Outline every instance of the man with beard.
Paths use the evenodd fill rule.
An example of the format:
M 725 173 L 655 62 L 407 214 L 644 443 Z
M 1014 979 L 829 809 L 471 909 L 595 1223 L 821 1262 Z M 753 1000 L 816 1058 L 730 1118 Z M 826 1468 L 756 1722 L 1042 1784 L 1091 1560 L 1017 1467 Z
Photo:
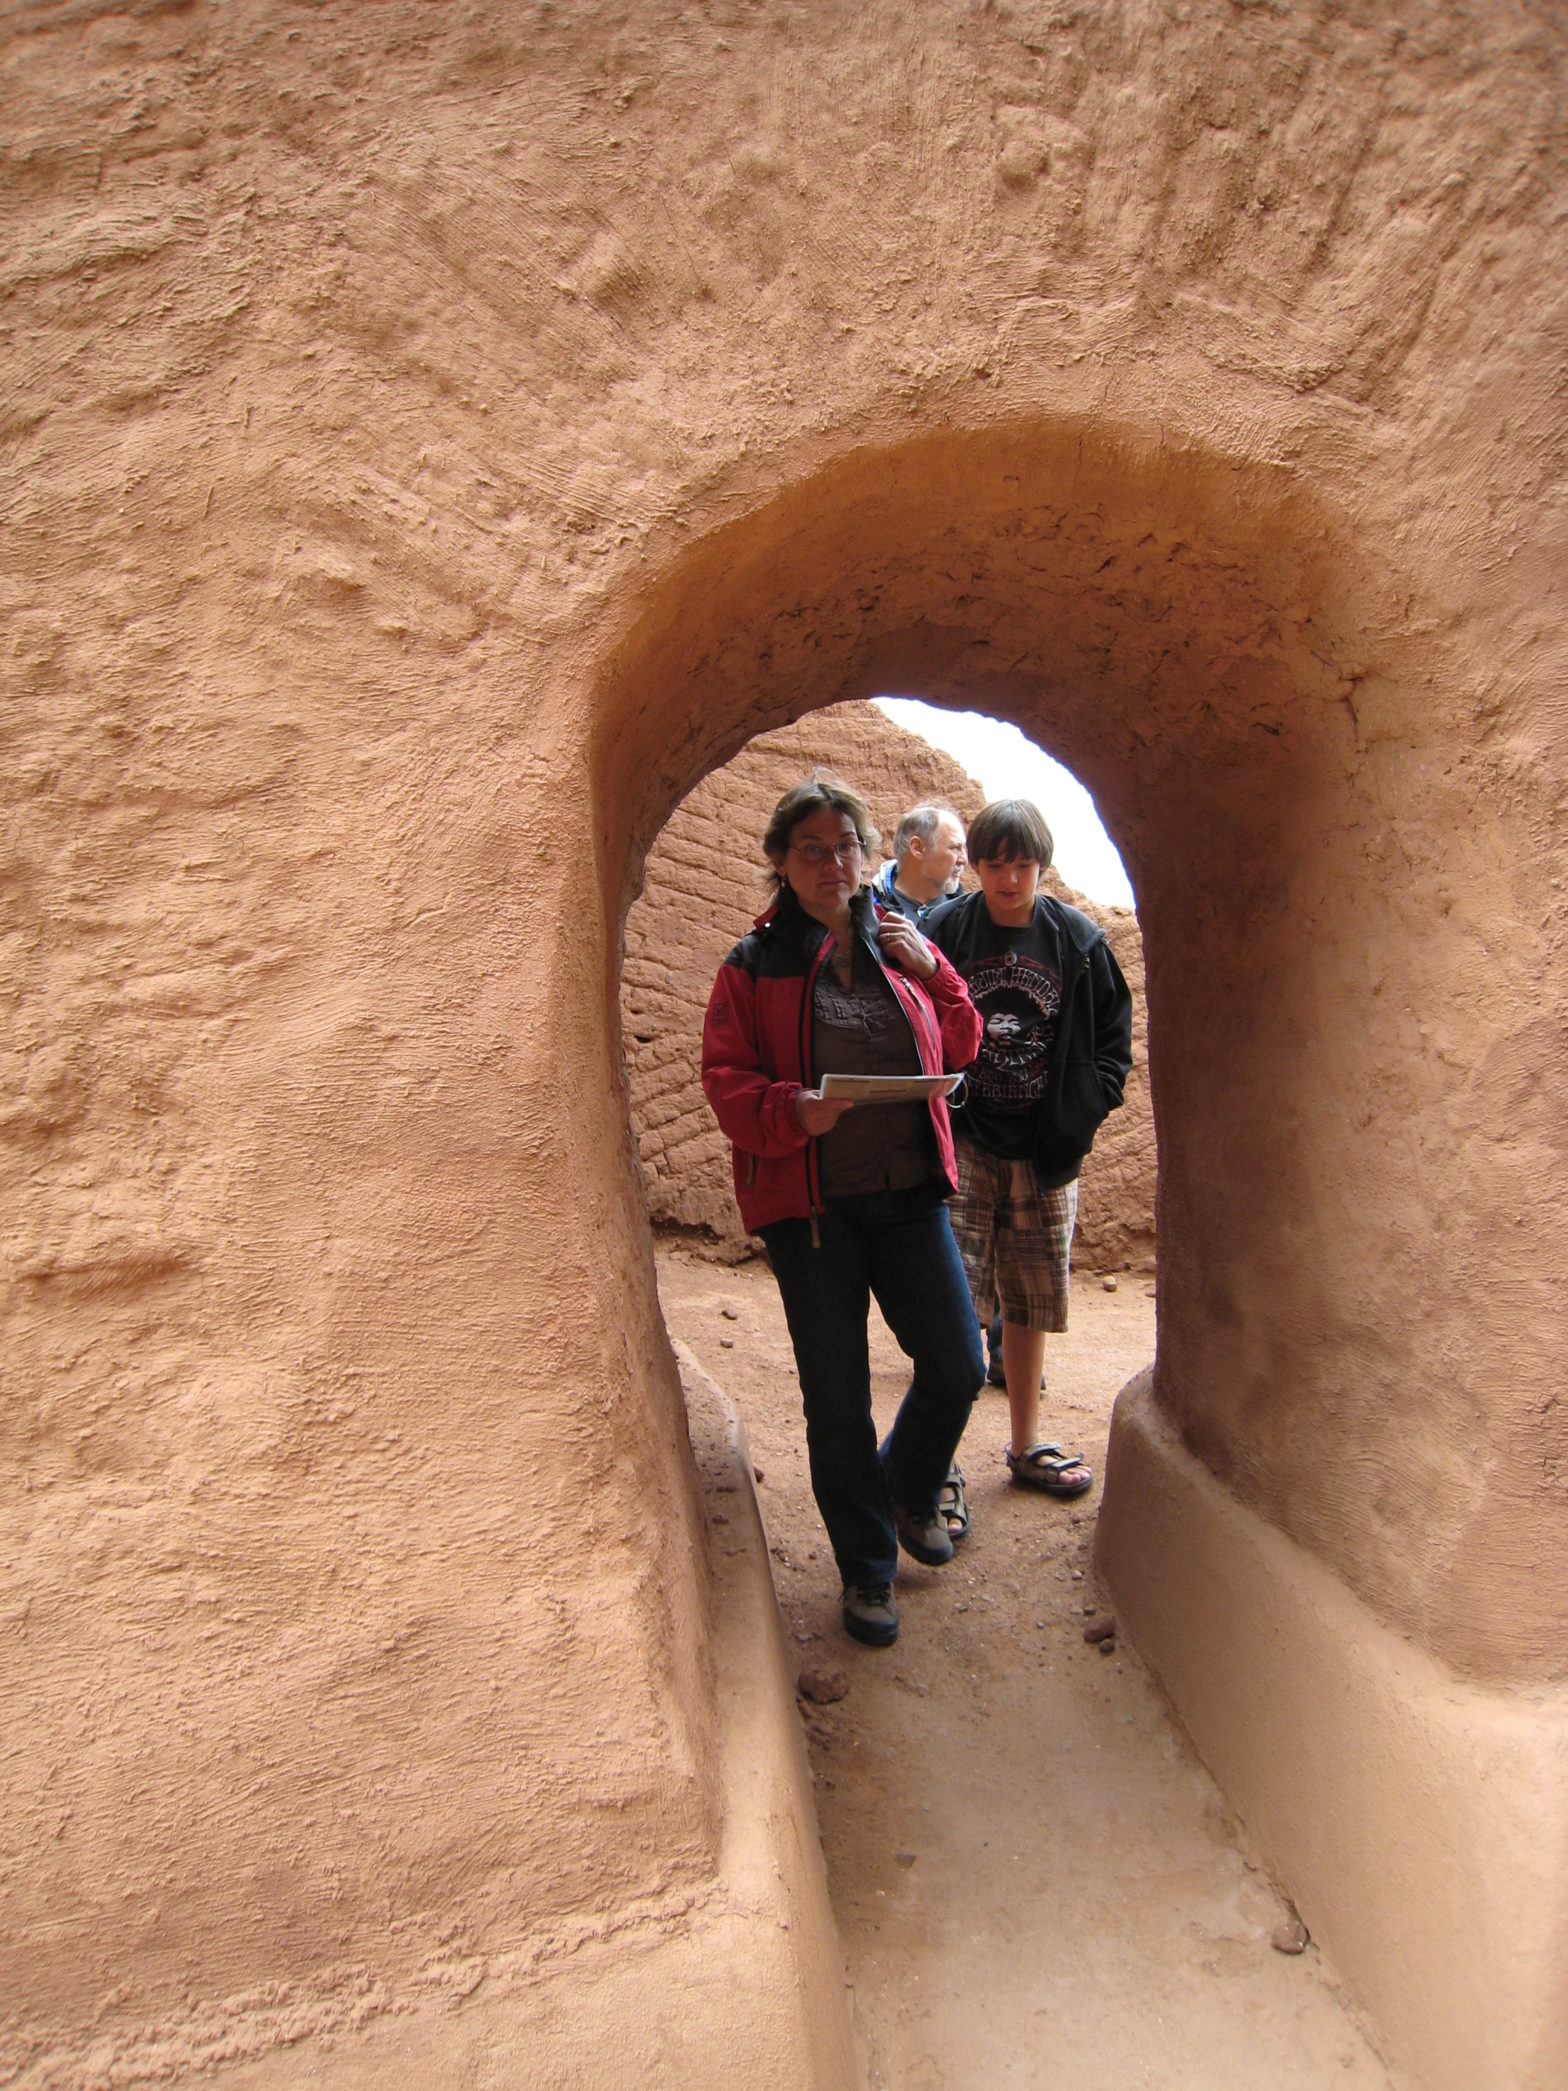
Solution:
M 873 897 L 885 907 L 896 909 L 917 924 L 930 909 L 958 893 L 965 850 L 965 836 L 961 817 L 946 804 L 928 803 L 910 808 L 899 821 L 894 836 L 894 859 L 883 865 L 872 882 Z

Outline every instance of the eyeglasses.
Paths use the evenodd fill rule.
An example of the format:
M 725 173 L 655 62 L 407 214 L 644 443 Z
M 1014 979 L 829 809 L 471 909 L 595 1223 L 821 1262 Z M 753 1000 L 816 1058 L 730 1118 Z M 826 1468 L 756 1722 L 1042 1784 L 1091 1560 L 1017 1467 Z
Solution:
M 861 854 L 862 846 L 857 836 L 831 846 L 814 841 L 790 844 L 790 848 L 801 856 L 810 868 L 819 868 L 831 858 L 844 865 L 849 865 Z

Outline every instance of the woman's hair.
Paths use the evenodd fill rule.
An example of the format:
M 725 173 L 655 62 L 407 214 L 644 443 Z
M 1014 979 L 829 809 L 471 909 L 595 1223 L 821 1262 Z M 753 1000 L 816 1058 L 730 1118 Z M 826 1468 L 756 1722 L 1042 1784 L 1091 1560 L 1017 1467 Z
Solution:
M 869 859 L 877 853 L 881 837 L 862 798 L 832 772 L 819 767 L 782 797 L 775 808 L 763 839 L 763 849 L 771 867 L 771 884 L 776 894 L 786 884 L 779 868 L 797 825 L 820 810 L 830 810 L 845 815 L 853 822 L 864 858 Z
M 1021 860 L 1038 862 L 1044 870 L 1051 864 L 1055 843 L 1045 819 L 1033 802 L 1017 799 L 1004 799 L 986 804 L 969 826 L 967 847 L 970 864 L 977 866 L 984 860 Z

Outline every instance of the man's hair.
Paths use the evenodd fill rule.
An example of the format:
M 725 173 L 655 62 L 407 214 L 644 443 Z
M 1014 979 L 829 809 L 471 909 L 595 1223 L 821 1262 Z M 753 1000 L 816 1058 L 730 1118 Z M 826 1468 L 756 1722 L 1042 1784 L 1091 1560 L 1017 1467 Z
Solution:
M 968 858 L 975 867 L 985 860 L 1014 860 L 1037 861 L 1043 869 L 1050 866 L 1054 852 L 1054 841 L 1044 817 L 1031 801 L 1005 798 L 985 805 L 968 830 Z
M 796 826 L 820 810 L 831 810 L 848 816 L 855 828 L 864 860 L 875 856 L 881 838 L 864 800 L 832 772 L 819 767 L 805 780 L 795 786 L 779 800 L 763 838 L 763 850 L 773 868 L 771 882 L 775 893 L 782 890 L 785 882 L 778 865 L 787 852 Z
M 939 821 L 949 816 L 962 828 L 962 816 L 947 802 L 928 802 L 913 807 L 902 816 L 896 827 L 893 843 L 893 855 L 902 864 L 912 839 L 917 837 L 928 845 L 933 841 Z

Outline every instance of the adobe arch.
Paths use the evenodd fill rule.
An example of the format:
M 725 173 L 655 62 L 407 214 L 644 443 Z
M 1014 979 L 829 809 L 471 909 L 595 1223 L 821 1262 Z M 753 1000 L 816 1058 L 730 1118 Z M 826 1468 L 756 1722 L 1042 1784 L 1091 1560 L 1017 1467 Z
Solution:
M 1309 1917 L 1407 2054 L 1452 2053 L 1454 2008 L 1483 2024 L 1482 1987 L 1511 1990 L 1518 2039 L 1544 2053 L 1554 1954 L 1565 1933 L 1559 1881 L 1496 1837 L 1500 1795 L 1548 1846 L 1566 1811 L 1556 1703 L 1533 1730 L 1499 1734 L 1491 1688 L 1559 1678 L 1568 1641 L 1565 1539 L 1534 1485 L 1543 1332 L 1500 1295 L 1475 1237 L 1493 1238 L 1535 1164 L 1527 1064 L 1544 1049 L 1486 997 L 1475 923 L 1510 913 L 1502 823 L 1458 762 L 1460 681 L 1400 578 L 1295 474 L 1146 429 L 1040 418 L 848 450 L 671 557 L 638 599 L 598 681 L 592 766 L 608 920 L 622 923 L 646 848 L 683 792 L 752 736 L 820 706 L 892 688 L 1013 718 L 1088 783 L 1129 866 L 1146 941 L 1151 1077 L 1160 1143 L 1158 1364 L 1121 1403 L 1101 1524 L 1100 1564 L 1143 1651 Z M 1454 1089 L 1459 1058 L 1477 1079 L 1523 1102 L 1525 1138 L 1478 1183 Z M 1475 1934 L 1534 1898 L 1540 1952 L 1490 1965 Z M 1554 1564 L 1517 1603 L 1519 1548 Z M 1462 2066 L 1513 2066 L 1481 2031 Z M 1424 1050 L 1436 1023 L 1451 1026 L 1447 1056 Z M 1458 1770 L 1481 1759 L 1490 1799 Z
M 1092 790 L 1132 874 L 1148 947 L 1151 1059 L 1161 1143 L 1160 1400 L 1213 1468 L 1356 1584 L 1385 1615 L 1413 1623 L 1429 1604 L 1418 1551 L 1392 1559 L 1370 1545 L 1356 1477 L 1380 1418 L 1335 1416 L 1345 1378 L 1374 1369 L 1354 1312 L 1336 1308 L 1367 1256 L 1340 1212 L 1344 1174 L 1364 1175 L 1335 1133 L 1330 1165 L 1314 1168 L 1308 1149 L 1367 1090 L 1367 1056 L 1327 1048 L 1335 987 L 1373 964 L 1366 946 L 1394 910 L 1412 964 L 1423 942 L 1415 896 L 1390 893 L 1370 843 L 1394 810 L 1366 789 L 1357 737 L 1359 687 L 1368 679 L 1367 569 L 1291 477 L 1128 429 L 1112 435 L 1035 421 L 988 431 L 958 430 L 838 459 L 680 558 L 605 672 L 595 764 L 601 833 L 628 838 L 612 905 L 623 908 L 643 852 L 683 792 L 752 735 L 819 706 L 892 688 L 1013 718 L 1081 776 Z M 1337 1442 L 1307 1463 L 1295 1456 L 1305 1438 L 1330 1429 Z

